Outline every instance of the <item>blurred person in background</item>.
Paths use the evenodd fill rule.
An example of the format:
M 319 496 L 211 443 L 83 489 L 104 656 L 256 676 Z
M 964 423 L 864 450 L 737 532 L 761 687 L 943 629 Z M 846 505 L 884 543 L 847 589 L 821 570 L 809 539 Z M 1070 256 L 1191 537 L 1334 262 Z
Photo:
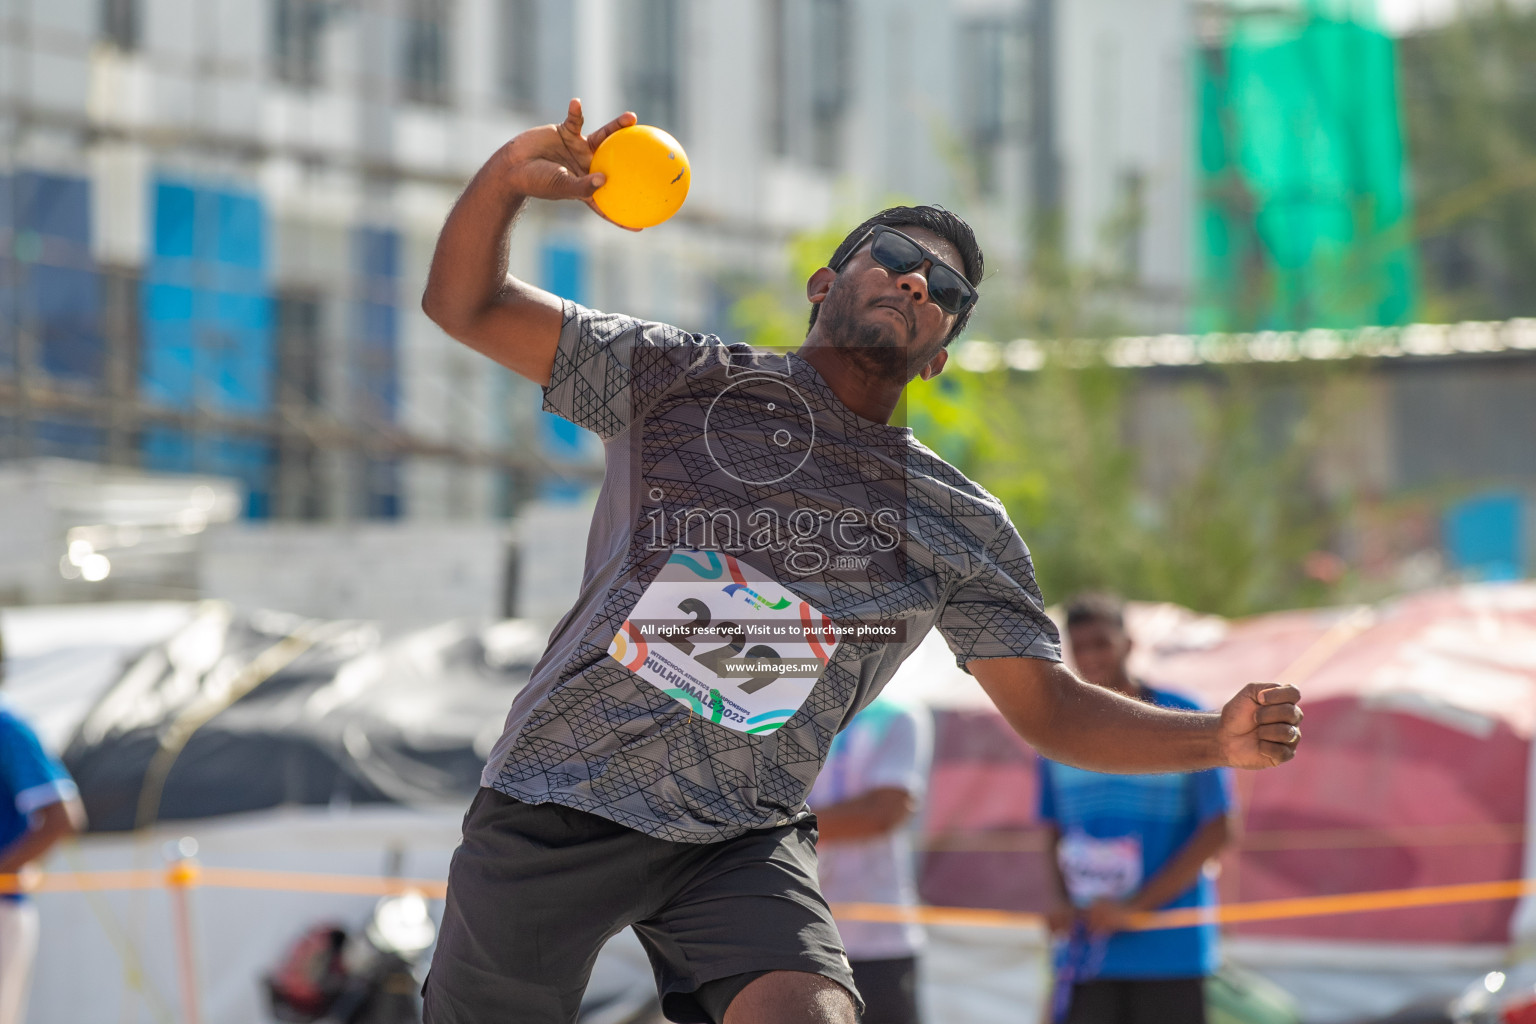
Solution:
M 1040 819 L 1048 828 L 1050 854 L 1047 861 L 1058 903 L 1047 916 L 1052 930 L 1060 939 L 1056 960 L 1055 1018 L 1074 1024 L 1200 1024 L 1205 1021 L 1204 979 L 1217 968 L 1215 925 L 1143 931 L 1124 930 L 1132 914 L 1174 908 L 1213 907 L 1215 886 L 1205 868 L 1228 843 L 1235 830 L 1230 771 L 1221 767 L 1178 774 L 1110 775 L 1086 771 L 1042 758 L 1040 765 Z M 1132 643 L 1125 626 L 1122 600 L 1111 594 L 1085 594 L 1065 606 L 1069 648 L 1076 671 L 1089 682 L 1150 705 L 1181 710 L 1199 710 L 1195 701 L 1132 678 L 1127 668 Z
M 918 1024 L 917 961 L 924 933 L 918 924 L 861 920 L 837 914 L 838 903 L 862 903 L 909 907 L 917 906 L 915 865 L 906 825 L 924 796 L 932 753 L 932 721 L 926 708 L 911 709 L 888 697 L 881 697 L 863 711 L 834 739 L 827 760 L 807 800 L 818 826 L 817 861 L 822 896 L 834 906 L 834 916 L 858 987 L 867 1004 L 863 1024 Z
M 27 866 L 44 857 L 57 842 L 83 829 L 85 817 L 74 782 L 59 762 L 44 751 L 34 731 L 0 699 L 0 831 L 0 1024 L 23 1024 L 31 972 L 37 948 L 39 927 L 37 907 L 18 889 L 18 877 Z M 0 686 L 5 679 L 5 649 L 0 635 Z

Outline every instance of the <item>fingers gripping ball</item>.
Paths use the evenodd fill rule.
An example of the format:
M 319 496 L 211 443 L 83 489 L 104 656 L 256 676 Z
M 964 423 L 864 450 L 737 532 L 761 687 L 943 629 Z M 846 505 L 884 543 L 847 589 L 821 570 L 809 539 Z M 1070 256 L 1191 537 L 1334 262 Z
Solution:
M 589 171 L 606 175 L 606 182 L 593 193 L 593 200 L 599 210 L 612 221 L 626 228 L 645 228 L 662 223 L 678 211 L 688 194 L 691 175 L 689 161 L 683 149 L 670 134 L 652 126 L 633 125 L 616 131 L 601 143 L 592 158 Z

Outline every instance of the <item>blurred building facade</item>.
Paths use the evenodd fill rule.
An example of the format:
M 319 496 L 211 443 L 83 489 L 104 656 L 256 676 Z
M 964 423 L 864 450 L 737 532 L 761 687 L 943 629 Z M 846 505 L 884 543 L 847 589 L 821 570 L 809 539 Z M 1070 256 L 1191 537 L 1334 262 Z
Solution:
M 629 107 L 682 140 L 694 164 L 693 195 L 675 222 L 637 237 L 617 232 L 578 207 L 531 209 L 514 241 L 517 272 L 574 300 L 729 333 L 729 306 L 739 284 L 782 272 L 785 241 L 793 231 L 858 219 L 891 197 L 948 203 L 973 218 L 994 262 L 1023 259 L 1030 235 L 1052 215 L 1071 246 L 1086 253 L 1103 243 L 1099 229 L 1122 208 L 1136 208 L 1135 231 L 1113 243 L 1141 266 L 1170 323 L 1181 317 L 1187 260 L 1186 4 L 1176 0 L 531 0 L 17 0 L 4 8 L 0 90 L 0 458 L 55 456 L 160 471 L 215 473 L 244 483 L 247 517 L 481 519 L 505 514 L 526 497 L 574 492 L 590 481 L 596 453 L 590 438 L 539 413 L 532 389 L 446 340 L 417 307 L 436 232 L 462 183 L 498 145 L 524 128 L 559 117 L 569 96 L 581 95 L 595 118 Z

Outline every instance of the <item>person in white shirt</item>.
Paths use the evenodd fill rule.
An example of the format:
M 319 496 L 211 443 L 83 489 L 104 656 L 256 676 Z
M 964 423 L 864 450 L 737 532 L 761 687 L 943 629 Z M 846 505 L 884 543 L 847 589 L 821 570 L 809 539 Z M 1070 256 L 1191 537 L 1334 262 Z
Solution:
M 832 905 L 856 983 L 868 1006 L 863 1024 L 918 1024 L 917 961 L 924 935 L 918 924 L 855 920 L 835 911 L 837 903 L 863 903 L 916 906 L 915 862 L 906 825 L 924 796 L 932 751 L 932 723 L 927 709 L 913 709 L 883 697 L 858 714 L 832 744 L 829 758 L 807 801 L 817 817 L 819 878 L 823 894 Z

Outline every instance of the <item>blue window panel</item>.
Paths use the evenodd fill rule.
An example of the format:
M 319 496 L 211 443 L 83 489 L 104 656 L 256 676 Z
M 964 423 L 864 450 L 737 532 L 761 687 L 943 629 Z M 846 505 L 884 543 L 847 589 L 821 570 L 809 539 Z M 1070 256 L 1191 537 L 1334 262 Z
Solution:
M 561 297 L 577 303 L 585 301 L 587 268 L 585 252 L 572 242 L 551 241 L 542 246 L 542 267 L 544 288 Z M 555 460 L 568 461 L 581 457 L 591 442 L 585 431 L 563 419 L 541 411 L 538 415 L 538 436 L 544 453 Z M 584 487 L 551 480 L 541 487 L 541 494 L 548 500 L 573 500 L 584 493 Z
M 554 478 L 546 478 L 540 483 L 539 496 L 542 500 L 549 502 L 572 504 L 581 501 L 588 492 L 589 488 L 578 482 Z
M 362 278 L 395 280 L 399 277 L 399 233 L 393 230 L 364 227 L 357 229 L 354 235 L 354 254 L 356 273 Z
M 141 394 L 149 402 L 174 408 L 191 409 L 196 393 L 196 376 L 194 367 L 195 293 L 191 288 L 168 284 L 145 283 L 141 305 L 143 348 L 141 360 Z
M 32 263 L 26 273 L 30 303 L 30 318 L 37 332 L 41 368 L 50 375 L 77 382 L 100 383 L 104 378 L 106 357 L 105 342 L 100 332 L 101 298 L 99 277 L 94 271 Z
M 561 418 L 540 410 L 537 414 L 537 429 L 542 452 L 551 460 L 557 462 L 573 462 L 582 461 L 589 448 L 596 445 L 595 435 Z M 584 483 L 553 478 L 547 478 L 540 483 L 539 493 L 542 500 L 558 502 L 574 502 L 582 499 L 589 489 Z
M 86 420 L 70 417 L 51 417 L 34 423 L 32 448 L 35 455 L 99 462 L 105 460 L 106 432 L 99 426 Z
M 182 429 L 167 427 L 149 427 L 141 435 L 142 462 L 145 468 L 160 472 L 205 474 L 233 478 L 242 484 L 246 493 L 244 513 L 247 518 L 262 519 L 270 517 L 274 466 L 274 450 L 270 444 L 253 438 L 221 434 L 194 437 Z
M 16 369 L 18 326 L 17 295 L 15 279 L 16 266 L 11 257 L 11 251 L 0 251 L 0 373 L 13 374 Z M 10 175 L 0 174 L 0 231 L 12 228 L 13 194 L 14 180 Z
M 398 338 L 398 308 L 392 304 L 365 301 L 357 303 L 358 337 L 369 347 L 381 349 L 393 349 Z
M 250 519 L 270 518 L 274 453 L 271 444 L 252 438 L 224 435 L 215 437 L 201 447 L 200 471 L 233 478 L 242 482 L 246 490 L 245 516 Z
M 152 255 L 160 257 L 191 259 L 195 256 L 194 241 L 196 218 L 196 193 L 188 186 L 163 182 L 156 184 L 154 195 L 154 227 Z
M 184 182 L 159 180 L 154 187 L 154 236 L 142 300 L 144 345 L 141 390 L 148 400 L 183 409 L 198 404 L 235 415 L 258 415 L 271 408 L 274 385 L 275 359 L 270 295 L 266 276 L 267 230 L 263 205 L 256 195 Z
M 265 269 L 265 222 L 261 202 L 254 196 L 223 192 L 213 193 L 217 213 L 217 238 L 215 246 L 215 261 L 256 270 Z
M 6 254 L 0 252 L 0 373 L 14 373 L 16 369 L 18 336 L 17 288 L 15 283 L 16 265 Z M 0 185 L 0 192 L 5 191 Z
M 143 468 L 160 472 L 191 473 L 196 471 L 196 464 L 191 436 L 183 430 L 167 427 L 148 427 L 141 433 L 140 448 Z
M 373 459 L 365 463 L 364 484 L 364 513 L 368 518 L 381 519 L 399 519 L 403 512 L 403 502 L 401 496 L 400 469 L 398 461 Z
M 1491 493 L 1470 498 L 1451 507 L 1445 515 L 1445 545 L 1452 565 L 1467 578 L 1485 580 L 1515 580 L 1523 577 L 1526 563 L 1524 544 L 1524 499 L 1519 493 Z
M 355 297 L 352 317 L 351 374 L 358 412 L 367 419 L 386 422 L 395 420 L 399 406 L 399 360 L 398 343 L 400 327 L 396 293 L 400 264 L 400 241 L 398 231 L 363 226 L 352 233 L 352 251 Z M 398 497 L 376 504 L 372 498 L 366 500 L 370 515 L 389 516 L 398 513 Z M 397 493 L 398 487 L 393 484 L 381 489 L 368 486 L 367 493 Z M 381 468 L 376 471 L 384 477 L 397 471 Z M 379 511 L 388 507 L 396 508 L 396 513 Z
M 390 421 L 394 419 L 399 407 L 398 309 L 394 305 L 363 301 L 355 304 L 355 325 L 356 337 L 353 347 L 354 371 L 353 375 L 363 412 L 369 417 Z
M 548 242 L 543 247 L 542 256 L 544 285 L 545 289 L 565 299 L 579 303 L 585 303 L 586 285 L 586 258 L 583 250 L 569 243 Z
M 27 171 L 15 174 L 13 189 L 15 229 L 66 240 L 87 247 L 90 241 L 90 188 L 87 179 Z
M 204 400 L 213 407 L 223 411 L 242 414 L 259 414 L 270 407 L 272 399 L 272 369 L 274 362 L 270 299 L 263 295 L 216 293 L 210 296 L 212 312 L 200 336 L 207 343 L 199 348 L 207 364 L 199 375 L 206 385 Z
M 540 426 L 540 433 L 544 451 L 552 457 L 570 459 L 581 455 L 585 446 L 584 429 L 558 416 L 541 411 Z
M 264 296 L 269 291 L 264 274 L 259 271 L 233 264 L 214 262 L 203 262 L 196 267 L 199 273 L 197 285 L 211 292 L 238 292 Z

